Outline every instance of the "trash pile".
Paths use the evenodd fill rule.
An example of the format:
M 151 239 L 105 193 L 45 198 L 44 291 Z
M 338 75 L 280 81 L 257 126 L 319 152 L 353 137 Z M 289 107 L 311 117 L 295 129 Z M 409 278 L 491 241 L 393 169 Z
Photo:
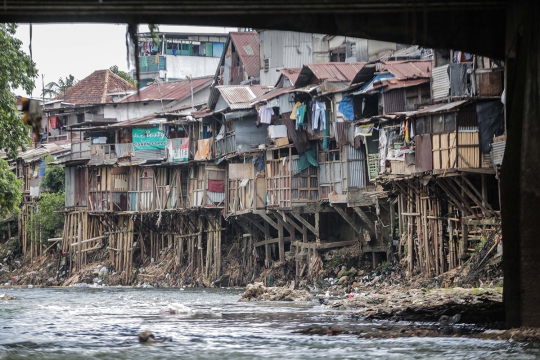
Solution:
M 266 287 L 261 283 L 255 283 L 253 284 L 248 284 L 245 291 L 242 295 L 240 301 L 254 301 L 258 300 L 263 301 L 311 301 L 312 299 L 310 292 L 303 290 L 295 290 L 290 288 L 278 287 Z

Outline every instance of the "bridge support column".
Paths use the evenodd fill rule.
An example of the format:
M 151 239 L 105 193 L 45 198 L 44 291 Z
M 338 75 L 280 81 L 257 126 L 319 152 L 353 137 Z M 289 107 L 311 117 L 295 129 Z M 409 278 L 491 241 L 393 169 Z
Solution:
M 540 327 L 540 230 L 538 223 L 540 216 L 540 53 L 540 6 L 537 2 L 517 1 L 511 2 L 507 15 L 505 76 L 507 136 L 507 141 L 503 164 L 501 170 L 501 199 L 503 239 L 504 294 L 507 327 L 527 326 Z

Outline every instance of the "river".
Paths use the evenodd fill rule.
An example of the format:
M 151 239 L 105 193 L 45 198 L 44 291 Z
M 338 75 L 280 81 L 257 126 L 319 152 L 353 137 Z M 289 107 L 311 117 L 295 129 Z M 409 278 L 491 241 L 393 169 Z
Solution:
M 0 359 L 28 358 L 33 359 L 164 359 L 169 358 L 198 359 L 249 359 L 256 358 L 279 359 L 450 359 L 535 359 L 540 357 L 540 345 L 507 341 L 483 340 L 460 337 L 373 339 L 364 339 L 351 335 L 326 336 L 297 334 L 292 332 L 307 325 L 362 326 L 381 326 L 376 323 L 367 323 L 355 320 L 343 312 L 326 312 L 315 303 L 256 302 L 244 303 L 238 302 L 242 290 L 194 289 L 144 289 L 110 287 L 106 288 L 32 289 L 4 289 L 0 291 L 19 299 L 0 302 Z M 172 338 L 168 342 L 146 346 L 138 343 L 137 336 L 143 330 L 151 330 L 156 336 Z M 162 310 L 175 308 L 179 313 L 173 315 L 167 314 Z

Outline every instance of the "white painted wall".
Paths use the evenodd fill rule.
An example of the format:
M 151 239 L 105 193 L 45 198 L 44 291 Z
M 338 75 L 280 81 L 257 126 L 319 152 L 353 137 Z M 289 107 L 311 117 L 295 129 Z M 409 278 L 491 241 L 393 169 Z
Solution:
M 215 75 L 217 68 L 219 64 L 220 58 L 191 56 L 181 56 L 167 55 L 166 58 L 167 78 L 182 79 L 186 78 L 186 76 L 198 77 L 210 75 Z
M 129 120 L 137 119 L 156 112 L 162 111 L 162 106 L 160 101 L 149 101 L 146 106 L 141 102 L 131 103 L 127 103 L 107 104 L 105 107 L 104 114 L 105 118 L 116 118 L 118 122 Z M 164 107 L 171 101 L 164 101 Z
M 163 109 L 160 101 L 149 101 L 145 106 L 143 102 L 109 104 L 105 105 L 104 114 L 105 118 L 116 118 L 119 122 L 136 119 L 168 109 L 165 107 L 173 102 L 171 101 L 163 101 Z M 208 87 L 194 93 L 194 104 L 207 101 L 210 91 L 209 87 Z M 174 102 L 176 106 L 187 105 L 191 104 L 191 98 L 190 96 L 178 103 Z

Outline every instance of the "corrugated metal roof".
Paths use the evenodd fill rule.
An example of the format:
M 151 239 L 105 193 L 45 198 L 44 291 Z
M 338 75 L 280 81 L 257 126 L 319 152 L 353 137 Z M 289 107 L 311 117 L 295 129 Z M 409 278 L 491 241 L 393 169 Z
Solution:
M 284 69 L 279 69 L 282 75 L 288 78 L 293 86 L 294 86 L 302 69 L 303 68 L 282 68 Z
M 260 61 L 259 38 L 258 34 L 255 32 L 231 32 L 230 37 L 241 59 L 247 74 L 251 77 L 258 77 L 260 69 Z
M 275 98 L 281 95 L 289 92 L 293 90 L 295 88 L 291 86 L 292 87 L 277 88 L 265 93 L 264 94 L 259 96 L 252 100 L 252 104 L 257 102 L 261 102 L 270 100 Z
M 416 115 L 421 115 L 430 113 L 434 113 L 451 110 L 464 104 L 469 102 L 469 100 L 461 100 L 459 101 L 454 101 L 456 102 L 438 104 L 427 107 L 419 110 L 414 113 Z
M 426 83 L 430 82 L 429 78 L 416 79 L 406 80 L 402 80 L 394 78 L 388 78 L 378 82 L 372 84 L 373 91 L 381 88 L 385 91 L 402 88 L 420 85 Z
M 400 80 L 422 78 L 430 78 L 432 71 L 432 60 L 414 60 L 412 61 L 389 61 L 384 63 L 381 67 L 381 71 L 387 71 L 391 73 L 396 78 Z
M 191 87 L 190 80 L 183 80 L 173 81 L 160 84 L 153 84 L 141 89 L 139 93 L 135 93 L 126 97 L 119 102 L 123 103 L 128 102 L 149 101 L 162 99 L 165 100 L 180 100 L 190 95 L 191 91 Z M 205 76 L 207 77 L 193 78 L 193 87 L 194 91 L 200 88 L 210 84 L 213 78 L 212 76 Z
M 264 94 L 273 88 L 272 86 L 260 85 L 235 85 L 231 86 L 216 86 L 216 88 L 220 94 L 227 103 L 231 110 L 244 109 L 250 108 L 252 103 L 255 98 Z
M 313 78 L 319 82 L 329 81 L 330 82 L 344 82 L 351 83 L 357 74 L 368 63 L 364 62 L 350 62 L 346 63 L 332 62 L 330 63 L 317 63 L 304 65 L 295 84 L 296 86 L 303 87 L 310 84 L 313 80 Z

